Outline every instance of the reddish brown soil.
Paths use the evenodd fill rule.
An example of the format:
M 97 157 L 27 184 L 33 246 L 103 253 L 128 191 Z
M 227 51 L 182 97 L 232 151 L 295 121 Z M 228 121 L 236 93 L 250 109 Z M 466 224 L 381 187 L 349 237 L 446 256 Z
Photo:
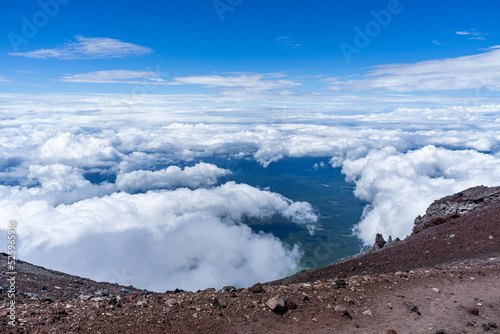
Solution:
M 13 333 L 385 333 L 500 333 L 500 209 L 497 202 L 423 231 L 402 241 L 361 257 L 308 272 L 302 272 L 280 281 L 263 284 L 261 288 L 221 291 L 207 290 L 194 293 L 153 293 L 128 287 L 131 292 L 122 292 L 122 287 L 114 284 L 102 283 L 49 270 L 22 262 L 17 265 L 16 285 L 20 291 L 16 296 L 16 327 L 8 325 L 9 299 L 6 293 L 0 293 L 0 333 Z M 281 296 L 291 308 L 282 315 L 272 312 L 265 302 L 276 296 Z M 6 255 L 0 257 L 0 286 L 7 286 Z M 141 300 L 148 303 L 143 306 L 136 305 Z M 35 293 L 31 298 L 27 293 Z

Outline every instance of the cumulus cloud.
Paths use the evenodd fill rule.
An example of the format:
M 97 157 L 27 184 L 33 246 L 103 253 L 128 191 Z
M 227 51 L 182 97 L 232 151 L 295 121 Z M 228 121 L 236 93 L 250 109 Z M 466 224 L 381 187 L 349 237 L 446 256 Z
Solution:
M 488 89 L 494 91 L 500 91 L 500 74 L 497 69 L 500 65 L 500 49 L 475 55 L 444 59 L 431 60 L 407 64 L 392 64 L 376 66 L 365 74 L 362 79 L 340 80 L 332 82 L 332 90 L 345 89 L 361 91 L 368 90 L 375 90 L 401 92 L 409 92 L 461 90 Z
M 131 43 L 123 42 L 117 39 L 100 37 L 96 38 L 92 37 L 75 36 L 75 42 L 69 42 L 60 45 L 52 49 L 43 49 L 27 52 L 10 52 L 7 54 L 14 56 L 21 56 L 31 58 L 38 58 L 42 59 L 53 58 L 69 60 L 80 59 L 121 58 L 131 56 L 139 56 L 149 54 L 155 51 L 149 48 Z
M 153 84 L 164 85 L 165 83 L 163 79 L 159 78 L 158 73 L 150 71 L 114 70 L 107 70 L 103 71 L 96 71 L 87 73 L 65 76 L 60 81 L 78 83 L 114 83 L 137 84 Z
M 367 246 L 373 244 L 376 233 L 382 233 L 386 236 L 403 237 L 411 232 L 414 219 L 419 215 L 423 215 L 427 207 L 435 200 L 479 184 L 492 186 L 500 185 L 500 159 L 495 156 L 478 152 L 473 150 L 450 150 L 429 145 L 419 149 L 402 153 L 393 147 L 388 147 L 378 150 L 370 150 L 365 157 L 344 161 L 342 171 L 347 177 L 356 184 L 355 195 L 369 203 L 359 224 L 355 226 L 354 230 Z
M 274 279 L 297 270 L 300 253 L 298 248 L 291 249 L 286 247 L 272 235 L 253 233 L 250 228 L 239 223 L 242 217 L 268 218 L 274 215 L 281 215 L 295 222 L 311 226 L 317 221 L 317 215 L 308 203 L 291 201 L 278 194 L 254 188 L 247 185 L 229 182 L 216 188 L 192 190 L 185 188 L 168 191 L 154 191 L 133 195 L 123 192 L 98 197 L 94 197 L 68 204 L 53 205 L 43 198 L 30 198 L 31 194 L 19 195 L 35 190 L 25 188 L 0 186 L 0 216 L 2 220 L 17 219 L 19 243 L 18 253 L 21 258 L 43 265 L 100 280 L 115 281 L 122 279 L 116 273 L 127 272 L 132 284 L 159 291 L 178 288 L 194 290 L 212 286 L 218 288 L 228 284 L 247 286 L 256 282 Z M 75 176 L 74 170 L 57 166 L 48 168 L 38 167 L 32 174 L 41 180 L 43 189 L 47 192 L 57 190 L 63 192 L 69 188 L 88 186 L 85 181 Z M 52 176 L 63 176 L 63 181 L 55 185 Z
M 193 189 L 215 185 L 217 182 L 218 178 L 229 175 L 231 171 L 219 168 L 213 164 L 199 163 L 192 167 L 186 167 L 182 169 L 176 166 L 171 166 L 165 169 L 155 171 L 141 170 L 137 170 L 127 173 L 122 173 L 118 174 L 116 181 L 118 189 L 131 193 L 133 192 L 144 191 L 155 189 L 169 189 L 179 187 L 185 187 Z
M 62 163 L 75 166 L 86 166 L 111 165 L 120 158 L 123 154 L 118 151 L 113 145 L 112 139 L 108 138 L 101 138 L 94 136 L 83 136 L 65 132 L 51 138 L 46 141 L 40 148 L 40 159 L 47 163 Z

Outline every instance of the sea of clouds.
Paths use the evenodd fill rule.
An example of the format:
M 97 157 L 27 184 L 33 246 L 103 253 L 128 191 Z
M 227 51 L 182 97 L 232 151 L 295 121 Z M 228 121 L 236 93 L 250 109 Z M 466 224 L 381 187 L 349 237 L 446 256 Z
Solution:
M 299 270 L 300 246 L 289 247 L 270 234 L 255 233 L 241 221 L 248 217 L 264 219 L 279 215 L 311 231 L 316 227 L 319 212 L 309 203 L 292 201 L 277 193 L 225 180 L 232 171 L 203 161 L 208 158 L 253 159 L 266 166 L 285 157 L 328 157 L 332 166 L 341 168 L 347 180 L 355 184 L 355 195 L 368 203 L 360 221 L 352 230 L 366 245 L 373 244 L 375 232 L 402 238 L 411 232 L 414 218 L 422 214 L 433 200 L 475 185 L 500 185 L 500 104 L 442 106 L 427 108 L 415 106 L 345 112 L 342 106 L 305 109 L 298 104 L 288 108 L 253 106 L 219 108 L 218 101 L 208 101 L 203 108 L 191 103 L 201 97 L 152 95 L 127 98 L 117 95 L 40 95 L 0 94 L 0 221 L 17 220 L 18 257 L 36 264 L 88 277 L 160 291 L 178 288 L 193 290 L 226 285 L 247 286 L 259 281 L 268 281 Z M 0 224 L 0 248 L 6 249 L 6 224 Z

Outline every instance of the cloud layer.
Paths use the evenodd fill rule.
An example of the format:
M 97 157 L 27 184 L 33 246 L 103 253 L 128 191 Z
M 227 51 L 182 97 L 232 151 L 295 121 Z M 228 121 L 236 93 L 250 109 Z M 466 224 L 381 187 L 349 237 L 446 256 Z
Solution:
M 221 96 L 194 95 L 178 96 L 138 95 L 54 95 L 40 96 L 1 94 L 0 99 L 0 185 L 0 220 L 18 219 L 21 258 L 46 266 L 102 280 L 109 280 L 159 290 L 176 287 L 194 289 L 227 284 L 246 285 L 275 278 L 298 268 L 299 248 L 289 249 L 273 236 L 256 234 L 238 221 L 244 217 L 265 218 L 278 214 L 306 228 L 313 226 L 317 214 L 310 204 L 290 201 L 278 194 L 231 182 L 217 186 L 217 179 L 228 175 L 229 171 L 200 161 L 214 157 L 233 159 L 253 159 L 265 166 L 284 157 L 327 157 L 356 184 L 356 195 L 370 203 L 355 230 L 365 243 L 371 243 L 376 232 L 401 236 L 410 233 L 413 220 L 435 199 L 474 185 L 499 185 L 500 106 L 496 104 L 468 104 L 433 107 L 400 107 L 371 110 L 353 108 L 347 112 L 334 104 L 305 109 L 297 100 L 256 106 L 251 103 L 220 107 Z M 217 84 L 220 78 L 191 79 L 193 83 Z M 0 237 L 0 247 L 5 247 L 6 238 Z M 187 164 L 191 167 L 174 167 Z

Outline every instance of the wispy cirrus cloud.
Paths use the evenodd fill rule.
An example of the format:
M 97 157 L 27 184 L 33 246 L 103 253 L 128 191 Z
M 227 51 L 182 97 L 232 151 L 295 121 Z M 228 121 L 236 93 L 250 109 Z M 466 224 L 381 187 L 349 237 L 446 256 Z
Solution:
M 62 78 L 60 81 L 78 83 L 114 83 L 137 84 L 141 84 L 146 82 L 150 84 L 166 85 L 165 81 L 159 77 L 158 73 L 150 71 L 115 70 L 106 70 L 102 71 L 96 71 L 87 73 L 71 75 Z
M 1 76 L 0 77 L 0 82 L 8 82 L 11 80 L 6 79 Z
M 467 30 L 459 31 L 455 32 L 455 34 L 464 36 L 468 36 L 468 39 L 474 40 L 483 40 L 487 39 L 484 37 L 488 35 L 489 34 L 479 32 L 475 29 L 470 29 L 472 30 Z
M 294 86 L 299 86 L 302 84 L 294 80 L 286 79 L 284 74 L 269 73 L 267 74 L 251 74 L 229 75 L 222 76 L 218 75 L 192 76 L 180 77 L 174 78 L 172 84 L 181 85 L 199 85 L 213 89 L 219 93 L 219 96 L 234 99 L 240 101 L 246 100 L 265 99 L 287 96 L 298 95 L 292 90 Z
M 21 56 L 31 58 L 36 58 L 43 59 L 52 58 L 68 60 L 81 59 L 93 59 L 116 58 L 121 58 L 131 56 L 139 56 L 149 54 L 155 51 L 150 48 L 131 43 L 127 43 L 117 39 L 101 37 L 96 38 L 92 37 L 75 36 L 76 41 L 59 45 L 52 49 L 42 49 L 26 52 L 9 52 L 8 54 L 12 56 Z
M 295 49 L 301 46 L 302 45 L 298 43 L 289 36 L 283 36 L 277 38 L 276 41 L 282 48 L 287 49 Z
M 283 75 L 271 74 L 243 74 L 238 76 L 223 76 L 217 75 L 195 76 L 178 77 L 174 79 L 174 82 L 178 84 L 186 84 L 201 85 L 215 87 L 238 87 L 257 88 L 262 90 L 291 87 L 296 86 L 300 84 L 291 80 L 282 79 Z
M 500 49 L 495 49 L 491 51 L 475 55 L 452 58 L 431 60 L 414 63 L 398 64 L 391 64 L 376 66 L 366 73 L 361 79 L 339 80 L 332 81 L 332 90 L 346 89 L 360 91 L 379 90 L 383 91 L 408 92 L 486 89 L 494 91 L 500 91 L 500 73 L 498 69 L 500 65 Z

